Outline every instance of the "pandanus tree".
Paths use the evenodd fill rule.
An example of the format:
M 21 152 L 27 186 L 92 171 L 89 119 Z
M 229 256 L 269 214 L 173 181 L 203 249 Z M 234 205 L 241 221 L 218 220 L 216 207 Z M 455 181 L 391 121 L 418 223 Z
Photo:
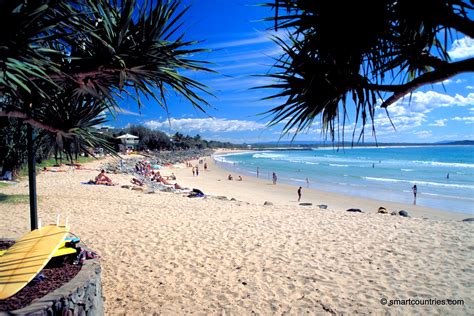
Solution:
M 199 94 L 208 92 L 205 86 L 183 75 L 181 70 L 207 71 L 206 63 L 192 59 L 192 55 L 203 51 L 191 47 L 197 42 L 185 40 L 181 28 L 186 9 L 182 9 L 179 0 L 136 1 L 132 0 L 0 0 L 0 18 L 3 25 L 9 25 L 0 30 L 0 100 L 11 102 L 0 102 L 0 117 L 21 120 L 29 125 L 29 139 L 34 126 L 45 141 L 55 141 L 60 150 L 66 150 L 104 145 L 100 137 L 91 130 L 92 126 L 102 122 L 104 111 L 113 113 L 117 110 L 119 97 L 130 96 L 140 107 L 142 98 L 153 98 L 159 106 L 167 109 L 166 97 L 170 90 L 181 95 L 201 111 L 207 103 Z M 31 172 L 34 167 L 30 158 L 30 189 L 34 186 L 34 176 Z M 36 194 L 30 190 L 30 197 Z
M 180 74 L 179 70 L 192 70 L 209 71 L 204 66 L 206 62 L 192 60 L 189 56 L 204 50 L 188 48 L 197 42 L 183 40 L 185 34 L 178 34 L 181 25 L 180 21 L 186 9 L 179 11 L 179 1 L 146 1 L 139 4 L 133 0 L 83 0 L 57 1 L 49 0 L 35 1 L 17 0 L 13 1 L 0 1 L 0 18 L 11 26 L 7 29 L 3 28 L 0 33 L 0 93 L 22 100 L 10 106 L 5 103 L 1 103 L 0 116 L 20 118 L 37 127 L 54 132 L 60 130 L 52 124 L 48 125 L 35 117 L 41 113 L 43 100 L 48 100 L 51 94 L 60 94 L 66 91 L 76 98 L 88 96 L 112 112 L 117 106 L 117 99 L 124 95 L 132 97 L 141 105 L 140 97 L 154 98 L 160 106 L 166 108 L 167 89 L 171 89 L 180 94 L 201 110 L 206 101 L 198 95 L 197 91 L 207 91 L 205 86 Z
M 456 0 L 424 0 L 334 1 L 312 0 L 276 0 L 265 5 L 273 8 L 277 14 L 267 19 L 274 22 L 274 28 L 287 30 L 287 38 L 275 38 L 285 53 L 275 62 L 276 72 L 268 75 L 278 81 L 263 88 L 279 89 L 277 93 L 267 98 L 283 98 L 282 104 L 267 112 L 272 118 L 271 124 L 285 123 L 283 133 L 298 132 L 309 127 L 317 118 L 321 118 L 323 131 L 334 142 L 336 133 L 342 126 L 342 139 L 348 113 L 349 99 L 355 106 L 354 132 L 360 127 L 359 141 L 364 135 L 364 128 L 369 121 L 375 136 L 374 120 L 375 106 L 386 108 L 404 96 L 423 86 L 443 81 L 458 74 L 474 71 L 474 57 L 452 62 L 448 53 L 448 44 L 453 41 L 454 35 L 459 34 L 474 38 L 473 6 L 472 1 Z

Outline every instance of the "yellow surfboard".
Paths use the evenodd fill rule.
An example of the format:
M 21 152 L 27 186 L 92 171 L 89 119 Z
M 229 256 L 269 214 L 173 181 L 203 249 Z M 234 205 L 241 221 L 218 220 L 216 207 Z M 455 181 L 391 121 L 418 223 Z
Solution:
M 25 286 L 41 271 L 61 245 L 68 233 L 68 228 L 59 226 L 50 225 L 35 230 L 28 233 L 21 238 L 0 257 L 0 299 L 5 299 L 15 294 Z
M 67 241 L 63 241 L 60 246 L 54 253 L 52 257 L 58 257 L 77 253 L 77 250 L 74 248 L 65 246 L 66 242 Z M 0 250 L 0 256 L 1 256 L 9 250 L 7 249 L 5 250 Z

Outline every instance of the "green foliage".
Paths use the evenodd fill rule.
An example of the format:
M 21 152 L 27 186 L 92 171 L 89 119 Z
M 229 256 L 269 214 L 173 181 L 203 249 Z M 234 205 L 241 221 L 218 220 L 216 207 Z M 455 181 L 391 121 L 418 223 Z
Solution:
M 20 168 L 26 161 L 27 154 L 26 141 L 26 126 L 22 121 L 14 119 L 0 118 L 0 165 L 3 166 L 3 170 L 0 174 L 2 174 L 6 171 L 12 171 L 15 177 Z
M 29 201 L 29 195 L 23 194 L 19 194 L 9 195 L 1 193 L 0 194 L 0 204 L 3 203 L 17 204 L 22 203 L 28 203 Z
M 146 127 L 138 125 L 132 125 L 123 132 L 125 132 L 139 137 L 139 145 L 140 149 L 159 150 L 182 150 L 195 149 L 218 148 L 230 148 L 243 147 L 240 145 L 233 144 L 229 142 L 209 141 L 203 139 L 199 134 L 194 136 L 194 137 L 177 132 L 170 137 L 164 132 L 156 130 L 152 130 Z
M 172 148 L 172 145 L 169 137 L 164 133 L 160 131 L 152 130 L 143 126 L 133 125 L 127 129 L 130 134 L 134 135 L 139 137 L 139 146 L 141 149 L 158 150 L 168 150 Z
M 285 51 L 275 64 L 277 72 L 269 75 L 278 82 L 262 88 L 279 89 L 278 93 L 267 98 L 283 98 L 282 104 L 266 113 L 273 116 L 272 124 L 285 122 L 284 133 L 292 132 L 296 134 L 309 127 L 317 117 L 321 117 L 324 131 L 328 132 L 333 142 L 339 125 L 344 126 L 348 118 L 346 106 L 350 98 L 355 105 L 354 133 L 357 126 L 361 127 L 360 137 L 364 137 L 364 128 L 368 122 L 372 122 L 372 133 L 376 133 L 373 125 L 375 107 L 380 99 L 384 108 L 422 85 L 441 81 L 462 72 L 474 71 L 474 59 L 457 62 L 450 62 L 446 46 L 452 30 L 474 37 L 474 22 L 469 19 L 468 12 L 473 10 L 472 2 L 453 0 L 423 0 L 417 1 L 405 0 L 353 1 L 348 2 L 315 0 L 276 0 L 265 5 L 275 8 L 276 16 L 267 19 L 275 22 L 274 29 L 287 29 L 288 39 L 275 38 L 275 42 Z
M 208 93 L 205 86 L 181 74 L 181 70 L 209 71 L 205 66 L 207 62 L 197 61 L 190 57 L 204 50 L 191 48 L 197 41 L 185 41 L 181 29 L 183 16 L 187 10 L 179 10 L 180 2 L 175 0 L 164 1 L 106 0 L 39 0 L 34 1 L 12 0 L 0 2 L 0 18 L 9 31 L 0 32 L 0 116 L 20 119 L 36 127 L 37 136 L 35 143 L 38 152 L 43 151 L 46 156 L 53 152 L 57 158 L 65 155 L 72 161 L 81 152 L 91 152 L 96 146 L 114 154 L 114 145 L 92 127 L 106 122 L 104 114 L 108 112 L 114 114 L 117 108 L 117 99 L 127 95 L 141 105 L 140 97 L 153 98 L 158 104 L 167 109 L 166 99 L 169 88 L 181 95 L 201 111 L 207 103 L 197 92 Z M 15 169 L 25 161 L 24 141 L 17 137 L 12 141 L 10 137 L 2 146 L 8 146 L 9 162 L 15 161 Z M 161 143 L 152 143 L 156 136 L 151 140 L 145 140 L 146 145 L 153 147 Z

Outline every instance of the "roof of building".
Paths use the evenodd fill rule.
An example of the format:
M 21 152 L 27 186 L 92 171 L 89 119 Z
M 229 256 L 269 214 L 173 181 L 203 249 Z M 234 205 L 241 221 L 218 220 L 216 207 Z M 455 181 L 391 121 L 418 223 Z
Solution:
M 140 137 L 133 135 L 129 134 L 126 134 L 116 137 L 116 139 L 126 139 L 128 138 L 137 139 Z

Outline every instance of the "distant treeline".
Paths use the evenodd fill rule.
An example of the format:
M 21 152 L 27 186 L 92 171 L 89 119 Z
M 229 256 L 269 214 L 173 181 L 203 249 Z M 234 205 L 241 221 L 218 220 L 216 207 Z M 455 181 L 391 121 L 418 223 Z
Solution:
M 128 133 L 139 137 L 138 148 L 140 150 L 180 150 L 199 149 L 232 148 L 242 148 L 245 146 L 227 142 L 223 142 L 210 140 L 210 141 L 204 139 L 198 134 L 194 136 L 187 135 L 177 132 L 174 135 L 170 136 L 163 132 L 158 130 L 154 130 L 140 125 L 133 125 L 128 128 L 118 131 L 104 132 L 104 136 L 111 142 L 117 146 L 121 142 L 115 138 Z

